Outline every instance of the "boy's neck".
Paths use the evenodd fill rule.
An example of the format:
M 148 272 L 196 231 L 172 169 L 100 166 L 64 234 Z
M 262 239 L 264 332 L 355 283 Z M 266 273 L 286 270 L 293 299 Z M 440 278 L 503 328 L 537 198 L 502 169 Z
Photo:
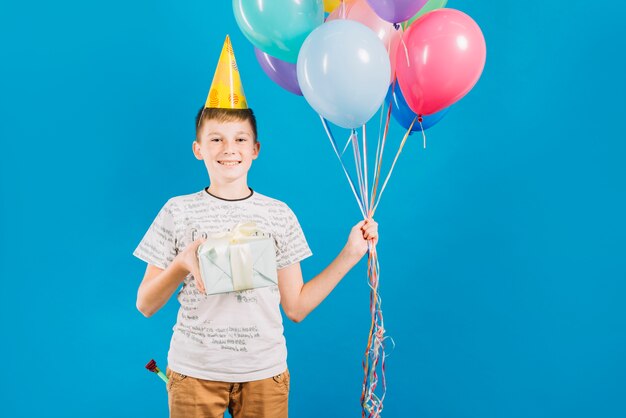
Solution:
M 243 199 L 251 195 L 250 189 L 247 184 L 236 184 L 238 183 L 223 184 L 211 183 L 207 190 L 211 195 L 224 199 L 231 200 Z

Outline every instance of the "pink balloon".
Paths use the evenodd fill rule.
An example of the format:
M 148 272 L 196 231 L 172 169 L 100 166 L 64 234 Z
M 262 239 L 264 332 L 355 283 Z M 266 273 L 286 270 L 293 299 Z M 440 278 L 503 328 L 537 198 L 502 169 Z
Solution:
M 446 8 L 432 11 L 417 19 L 405 32 L 398 52 L 397 69 L 397 78 L 408 105 L 417 114 L 427 115 L 435 113 L 453 104 L 469 92 L 479 79 L 485 64 L 486 48 L 484 37 L 479 27 L 473 19 L 461 11 Z
M 359 22 L 365 25 L 374 31 L 385 47 L 389 55 L 391 67 L 391 83 L 395 78 L 395 70 L 397 59 L 397 54 L 402 36 L 403 31 L 399 24 L 397 29 L 393 24 L 384 20 L 376 14 L 366 0 L 348 0 L 338 7 L 328 16 L 327 21 L 345 18 Z M 345 10 L 341 9 L 345 6 Z
M 358 0 L 343 0 L 328 16 L 325 21 L 330 21 L 338 19 L 343 19 L 347 18 L 347 15 L 350 9 L 354 4 Z

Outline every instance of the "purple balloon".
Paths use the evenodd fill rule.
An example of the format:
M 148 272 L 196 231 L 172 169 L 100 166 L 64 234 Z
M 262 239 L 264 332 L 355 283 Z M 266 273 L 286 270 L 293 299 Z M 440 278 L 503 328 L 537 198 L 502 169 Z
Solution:
M 271 56 L 255 47 L 254 49 L 256 58 L 264 72 L 277 84 L 286 90 L 297 95 L 302 95 L 302 93 L 297 80 L 297 64 L 286 62 Z
M 367 1 L 374 11 L 383 19 L 392 23 L 398 23 L 406 21 L 415 15 L 429 0 L 367 0 Z

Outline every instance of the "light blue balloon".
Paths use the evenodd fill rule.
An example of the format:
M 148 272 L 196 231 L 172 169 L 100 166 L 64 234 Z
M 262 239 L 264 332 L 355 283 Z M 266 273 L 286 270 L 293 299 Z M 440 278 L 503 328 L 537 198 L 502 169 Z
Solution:
M 317 27 L 324 22 L 324 11 L 323 0 L 233 0 L 233 9 L 236 21 L 239 27 L 248 40 L 259 49 L 271 56 L 287 62 L 296 63 L 299 50 L 306 37 Z
M 297 76 L 303 95 L 312 108 L 322 116 L 338 126 L 351 129 L 363 125 L 375 114 L 385 98 L 391 77 L 390 63 L 387 50 L 374 32 L 363 24 L 349 20 L 334 20 L 323 24 L 312 32 L 302 45 L 297 62 Z

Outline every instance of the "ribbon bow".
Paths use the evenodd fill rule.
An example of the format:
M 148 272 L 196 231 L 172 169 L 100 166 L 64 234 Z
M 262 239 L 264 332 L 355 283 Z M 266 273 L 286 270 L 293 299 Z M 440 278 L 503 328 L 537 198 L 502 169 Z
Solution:
M 207 254 L 209 258 L 215 262 L 220 259 L 224 261 L 229 260 L 231 269 L 231 275 L 233 282 L 233 290 L 237 291 L 249 289 L 253 287 L 253 260 L 250 245 L 246 240 L 255 235 L 259 231 L 254 222 L 239 222 L 232 230 L 212 235 L 210 241 L 208 241 L 200 247 L 198 253 L 202 248 L 202 252 Z

